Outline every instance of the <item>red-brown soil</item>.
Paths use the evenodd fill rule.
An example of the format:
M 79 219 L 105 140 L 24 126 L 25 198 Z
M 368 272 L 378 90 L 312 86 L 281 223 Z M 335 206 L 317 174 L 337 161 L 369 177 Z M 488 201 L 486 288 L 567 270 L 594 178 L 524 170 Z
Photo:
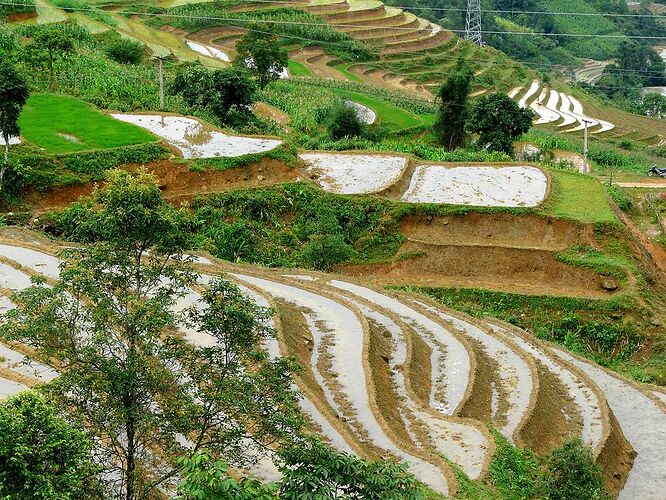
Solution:
M 131 165 L 126 168 L 130 170 L 144 168 L 158 177 L 165 199 L 175 204 L 191 201 L 196 196 L 239 189 L 265 187 L 277 184 L 295 181 L 298 177 L 298 172 L 279 161 L 264 158 L 260 162 L 242 167 L 223 170 L 212 170 L 201 172 L 193 171 L 185 164 L 170 160 L 165 160 L 144 165 Z M 36 213 L 65 208 L 82 196 L 90 195 L 96 184 L 91 182 L 86 184 L 53 189 L 47 193 L 27 192 L 27 201 L 33 206 Z

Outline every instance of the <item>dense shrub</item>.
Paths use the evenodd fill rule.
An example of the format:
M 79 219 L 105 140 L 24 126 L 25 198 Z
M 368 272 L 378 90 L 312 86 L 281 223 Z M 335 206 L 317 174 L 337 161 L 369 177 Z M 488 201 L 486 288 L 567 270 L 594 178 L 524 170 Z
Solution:
M 105 51 L 108 56 L 115 61 L 122 64 L 137 64 L 141 62 L 144 54 L 144 48 L 141 43 L 125 38 L 119 38 L 106 47 Z
M 341 103 L 333 109 L 328 119 L 328 124 L 327 128 L 329 134 L 333 140 L 337 140 L 345 138 L 358 137 L 362 135 L 363 131 L 363 125 L 360 120 L 356 111 L 353 107 L 345 103 Z
M 589 447 L 584 446 L 580 439 L 576 438 L 567 441 L 560 447 L 554 450 L 547 459 L 543 482 L 543 488 L 551 500 L 592 500 L 604 498 L 602 471 L 601 466 L 596 463 Z

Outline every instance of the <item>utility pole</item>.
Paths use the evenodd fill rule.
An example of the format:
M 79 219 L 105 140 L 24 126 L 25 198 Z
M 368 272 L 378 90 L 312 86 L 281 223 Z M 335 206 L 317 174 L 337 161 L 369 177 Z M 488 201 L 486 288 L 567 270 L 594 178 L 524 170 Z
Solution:
M 466 22 L 465 39 L 466 39 L 480 46 L 483 46 L 481 20 L 481 0 L 468 0 L 467 5 Z
M 158 75 L 159 81 L 159 89 L 160 109 L 164 109 L 165 105 L 164 100 L 164 82 L 163 67 L 163 63 L 166 58 L 165 56 L 157 56 L 159 67 Z
M 583 154 L 584 158 L 583 173 L 587 174 L 589 172 L 588 155 L 588 124 L 591 123 L 589 120 L 583 119 L 584 125 L 585 125 L 584 132 L 584 141 Z

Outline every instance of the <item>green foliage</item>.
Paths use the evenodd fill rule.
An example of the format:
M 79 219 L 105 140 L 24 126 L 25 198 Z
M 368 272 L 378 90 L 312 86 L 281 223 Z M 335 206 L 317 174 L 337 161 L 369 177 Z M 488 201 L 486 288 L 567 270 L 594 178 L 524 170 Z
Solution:
M 4 172 L 8 162 L 8 148 L 9 138 L 20 134 L 19 119 L 20 114 L 29 97 L 29 89 L 27 84 L 23 77 L 19 74 L 14 66 L 6 62 L 0 62 L 0 130 L 5 148 L 3 165 L 0 171 L 0 190 L 2 187 Z
M 248 165 L 260 162 L 263 158 L 268 158 L 280 161 L 287 165 L 291 166 L 295 165 L 298 159 L 296 146 L 286 144 L 282 144 L 276 148 L 265 152 L 241 155 L 236 157 L 221 157 L 201 159 L 195 159 L 188 162 L 192 170 L 205 170 L 209 169 L 218 170 L 223 170 L 242 167 Z
M 606 67 L 602 76 L 595 84 L 609 97 L 620 96 L 628 96 L 638 88 L 648 86 L 662 86 L 666 84 L 666 66 L 657 52 L 653 47 L 645 43 L 631 41 L 627 41 L 620 44 L 617 62 Z
M 289 61 L 287 50 L 279 45 L 277 37 L 253 32 L 247 32 L 237 43 L 235 47 L 237 54 L 233 64 L 241 68 L 247 68 L 250 73 L 254 76 L 261 89 L 265 88 L 267 84 L 278 79 Z
M 331 110 L 330 115 L 327 120 L 328 122 L 327 128 L 330 136 L 333 140 L 339 140 L 346 137 L 360 137 L 363 133 L 363 125 L 360 120 L 356 111 L 353 107 L 345 103 L 341 103 Z
M 106 171 L 122 165 L 133 164 L 144 164 L 166 158 L 171 154 L 170 150 L 160 142 L 148 143 L 103 150 L 56 155 L 57 160 L 66 169 L 76 173 L 88 175 L 95 179 L 100 179 Z
M 308 267 L 317 270 L 328 271 L 336 264 L 347 261 L 354 252 L 353 248 L 346 242 L 343 236 L 335 234 L 318 234 L 310 237 L 309 241 L 304 245 L 300 256 L 303 263 Z
M 32 50 L 38 53 L 44 53 L 46 60 L 49 73 L 50 83 L 52 90 L 56 85 L 55 61 L 61 59 L 74 51 L 74 41 L 67 30 L 63 29 L 57 24 L 40 25 L 32 34 L 33 42 Z
M 6 18 L 8 16 L 13 14 L 30 13 L 34 13 L 36 10 L 35 0 L 21 0 L 14 3 L 8 3 L 0 6 L 0 19 Z
M 539 338 L 559 343 L 608 367 L 619 368 L 638 350 L 643 341 L 640 331 L 634 325 L 633 314 L 638 314 L 638 319 L 649 317 L 649 313 L 624 296 L 608 300 L 596 300 L 556 297 L 540 297 L 472 289 L 459 290 L 440 288 L 420 288 L 409 288 L 421 292 L 434 298 L 446 306 L 460 310 L 472 315 L 482 317 L 486 315 L 502 319 L 519 327 L 535 333 Z M 614 317 L 626 317 L 626 322 L 618 322 Z
M 222 461 L 214 461 L 207 454 L 195 454 L 194 456 L 183 458 L 180 462 L 182 480 L 178 487 L 178 491 L 182 498 L 188 500 L 267 500 L 276 498 L 276 485 L 263 485 L 254 478 L 245 478 L 238 480 L 230 476 L 228 472 L 228 465 Z
M 399 464 L 389 461 L 379 461 L 371 462 L 363 460 L 346 453 L 337 452 L 315 440 L 311 440 L 302 446 L 290 448 L 280 454 L 285 463 L 280 469 L 284 476 L 280 484 L 279 497 L 288 500 L 335 498 L 346 498 L 400 500 L 416 500 L 428 498 L 427 489 L 407 471 L 407 464 Z
M 156 178 L 142 172 L 113 171 L 93 197 L 65 210 L 62 223 L 69 238 L 88 244 L 62 252 L 61 278 L 53 288 L 40 283 L 15 295 L 12 299 L 18 307 L 7 314 L 0 328 L 2 338 L 31 344 L 38 360 L 62 367 L 60 377 L 46 389 L 54 402 L 71 414 L 81 418 L 94 436 L 95 453 L 103 453 L 106 477 L 114 470 L 123 476 L 123 484 L 106 484 L 108 496 L 121 496 L 130 500 L 155 495 L 161 482 L 179 472 L 178 458 L 200 452 L 233 464 L 248 463 L 260 456 L 268 445 L 280 447 L 297 440 L 303 423 L 290 376 L 295 367 L 289 360 L 269 360 L 259 347 L 274 332 L 266 325 L 271 312 L 257 306 L 233 284 L 214 279 L 201 297 L 202 306 L 178 311 L 174 306 L 198 278 L 188 265 L 192 260 L 182 254 L 192 244 L 190 213 L 177 210 L 163 200 Z M 150 475 L 139 464 L 147 463 L 154 449 L 165 451 L 158 478 Z M 194 345 L 171 333 L 193 327 L 199 339 L 208 339 Z M 191 446 L 183 446 L 180 436 L 191 438 Z
M 393 217 L 393 204 L 366 197 L 335 196 L 301 183 L 296 183 L 268 189 L 244 190 L 197 199 L 193 204 L 195 218 L 199 221 L 201 229 L 198 233 L 199 244 L 221 257 L 272 266 L 329 268 L 341 260 L 358 259 L 364 261 L 386 258 L 394 253 L 403 239 L 398 230 L 397 222 Z M 226 247 L 229 241 L 235 241 L 230 253 Z
M 510 444 L 507 439 L 495 430 L 491 428 L 496 444 L 496 450 L 490 465 L 488 472 L 491 481 L 502 498 L 540 498 L 539 486 L 540 474 L 536 455 L 529 449 L 519 449 Z
M 530 449 L 518 449 L 496 430 L 491 428 L 496 445 L 496 450 L 490 465 L 487 477 L 480 481 L 472 481 L 459 469 L 454 466 L 454 472 L 458 478 L 460 489 L 456 497 L 461 499 L 488 500 L 496 498 L 507 499 L 530 499 L 535 498 L 551 500 L 596 500 L 607 498 L 603 491 L 602 467 L 596 464 L 591 449 L 587 447 L 577 438 L 569 438 L 547 456 L 539 458 Z
M 554 450 L 547 459 L 547 471 L 544 476 L 544 488 L 550 500 L 570 500 L 574 499 L 587 500 L 594 500 L 604 498 L 602 471 L 601 466 L 596 463 L 590 448 L 584 446 L 580 439 L 576 438 L 567 440 L 561 447 Z
M 91 105 L 69 96 L 49 94 L 33 94 L 27 101 L 19 120 L 23 138 L 28 142 L 42 148 L 48 153 L 67 153 L 120 147 L 153 142 L 157 139 L 145 130 L 135 125 L 120 121 L 96 109 Z
M 182 96 L 187 105 L 195 109 L 208 110 L 214 114 L 221 123 L 226 122 L 251 113 L 250 108 L 254 101 L 256 87 L 245 71 L 235 68 L 210 71 L 198 63 L 186 67 L 178 73 L 171 86 L 171 92 Z
M 144 54 L 144 48 L 142 44 L 136 41 L 126 38 L 119 37 L 119 38 L 112 42 L 106 47 L 105 51 L 108 56 L 115 61 L 121 64 L 137 64 L 141 62 Z
M 26 498 L 50 500 L 54 499 L 63 500 L 82 498 L 93 491 L 90 477 L 95 471 L 91 457 L 92 444 L 84 432 L 66 421 L 52 405 L 48 404 L 44 396 L 35 392 L 27 391 L 0 402 L 0 495 L 3 499 L 18 500 Z
M 155 27 L 167 24 L 193 32 L 208 28 L 225 25 L 242 27 L 263 35 L 277 35 L 286 43 L 296 43 L 321 47 L 331 54 L 337 55 L 345 59 L 361 61 L 370 59 L 372 55 L 369 50 L 346 34 L 336 30 L 317 16 L 297 9 L 278 7 L 244 11 L 228 10 L 239 2 L 232 1 L 184 5 L 168 10 L 165 17 L 156 19 L 153 23 Z
M 438 91 L 440 106 L 434 127 L 434 131 L 439 141 L 447 151 L 451 151 L 463 145 L 466 124 L 468 116 L 468 98 L 472 89 L 473 69 L 461 58 Z
M 533 113 L 529 110 L 520 108 L 517 103 L 503 93 L 496 93 L 479 98 L 473 108 L 468 124 L 469 130 L 480 134 L 478 142 L 480 146 L 495 151 L 501 151 L 513 155 L 513 141 L 529 130 L 532 124 Z
M 606 188 L 613 201 L 615 202 L 622 211 L 628 212 L 633 209 L 633 199 L 627 194 L 625 190 L 621 188 L 611 184 L 607 184 Z

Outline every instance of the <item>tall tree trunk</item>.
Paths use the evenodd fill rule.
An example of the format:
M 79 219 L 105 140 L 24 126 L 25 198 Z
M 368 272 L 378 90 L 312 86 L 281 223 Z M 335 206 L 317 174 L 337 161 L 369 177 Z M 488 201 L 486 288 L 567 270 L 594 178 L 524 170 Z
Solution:
M 134 500 L 136 497 L 135 485 L 136 487 L 136 456 L 134 427 L 133 423 L 128 422 L 126 426 L 127 442 L 128 440 L 127 449 L 126 482 L 126 491 L 125 500 Z

